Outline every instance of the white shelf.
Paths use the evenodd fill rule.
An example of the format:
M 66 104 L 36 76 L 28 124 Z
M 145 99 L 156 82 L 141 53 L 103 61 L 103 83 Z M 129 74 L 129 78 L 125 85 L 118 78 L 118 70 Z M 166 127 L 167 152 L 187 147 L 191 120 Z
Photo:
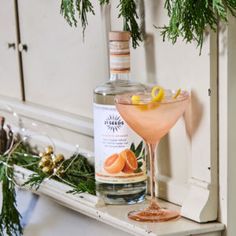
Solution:
M 104 205 L 98 202 L 97 197 L 84 193 L 75 195 L 66 193 L 71 188 L 66 185 L 53 180 L 46 180 L 35 193 L 48 196 L 62 205 L 88 216 L 97 220 L 134 235 L 139 236 L 173 236 L 196 235 L 211 233 L 219 233 L 224 229 L 224 225 L 217 222 L 200 224 L 182 217 L 182 218 L 176 221 L 160 223 L 143 223 L 132 221 L 127 218 L 127 213 L 131 210 L 141 207 L 145 207 L 147 203 L 125 206 Z M 21 167 L 16 166 L 15 169 L 18 182 L 22 184 L 25 180 L 32 172 Z M 180 207 L 160 200 L 161 206 L 173 209 L 180 210 Z

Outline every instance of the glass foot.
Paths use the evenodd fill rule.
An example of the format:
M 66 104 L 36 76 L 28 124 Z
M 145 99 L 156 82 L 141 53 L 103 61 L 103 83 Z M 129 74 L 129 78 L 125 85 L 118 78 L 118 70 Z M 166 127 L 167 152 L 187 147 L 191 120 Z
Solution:
M 153 203 L 150 206 L 145 209 L 132 211 L 128 213 L 128 217 L 133 220 L 143 222 L 162 222 L 166 221 L 173 220 L 180 218 L 180 216 L 179 212 L 171 210 L 160 208 L 157 204 Z

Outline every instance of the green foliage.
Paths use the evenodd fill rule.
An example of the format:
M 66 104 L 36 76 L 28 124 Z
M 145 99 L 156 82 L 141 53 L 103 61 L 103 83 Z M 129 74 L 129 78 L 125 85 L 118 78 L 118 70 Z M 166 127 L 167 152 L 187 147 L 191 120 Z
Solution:
M 141 167 L 143 166 L 143 162 L 146 158 L 146 153 L 144 143 L 145 142 L 141 141 L 136 148 L 134 143 L 131 143 L 130 150 L 133 151 L 136 157 L 138 162 L 138 167 L 136 171 L 135 169 L 135 173 L 143 172 L 142 171 Z
M 67 192 L 67 193 L 76 194 L 83 192 L 87 192 L 91 194 L 95 195 L 95 181 L 93 179 L 89 179 L 86 181 L 82 181 L 78 183 L 77 184 L 73 189 Z
M 137 20 L 138 20 L 138 16 L 136 10 L 136 4 L 134 0 L 120 0 L 118 7 L 120 9 L 118 18 L 119 17 L 123 17 L 124 21 L 123 31 L 129 31 L 131 34 L 132 40 L 132 44 L 135 49 L 138 45 L 139 47 L 139 41 L 142 41 L 140 29 Z
M 84 156 L 80 155 L 74 154 L 70 159 L 65 161 L 63 164 L 63 169 L 68 171 L 63 174 L 63 179 L 71 183 L 71 185 L 75 188 L 71 191 L 74 193 L 87 192 L 91 194 L 95 195 L 95 177 L 94 168 L 88 161 Z M 73 160 L 73 164 L 71 166 L 70 164 Z M 70 165 L 70 168 L 67 167 Z
M 17 209 L 16 197 L 14 179 L 14 172 L 10 162 L 8 162 L 8 166 L 3 164 L 2 162 L 0 165 L 0 174 L 1 178 L 0 180 L 2 184 L 2 207 L 0 217 L 0 235 L 2 236 L 6 234 L 6 235 L 11 236 L 16 236 L 23 235 L 23 230 L 20 221 L 21 216 Z
M 12 153 L 8 156 L 0 155 L 0 181 L 2 184 L 2 208 L 0 216 L 0 236 L 7 234 L 9 236 L 19 236 L 23 234 L 23 230 L 20 221 L 21 216 L 17 209 L 16 202 L 15 184 L 14 175 L 14 165 L 21 166 L 35 172 L 27 179 L 23 186 L 28 186 L 37 190 L 46 178 L 51 178 L 73 187 L 73 190 L 69 192 L 74 194 L 83 192 L 87 192 L 91 194 L 95 194 L 95 186 L 94 167 L 88 162 L 87 158 L 80 154 L 75 154 L 67 160 L 64 161 L 60 167 L 58 175 L 51 175 L 44 173 L 38 165 L 40 160 L 39 156 L 35 154 L 35 150 L 27 143 L 22 143 L 18 142 L 13 149 Z
M 206 29 L 211 29 L 215 31 L 217 29 L 218 21 L 221 20 L 225 22 L 227 21 L 227 15 L 228 9 L 234 16 L 236 12 L 236 0 L 211 0 L 213 1 L 205 0 L 170 0 L 166 0 L 164 7 L 167 9 L 170 20 L 168 25 L 163 27 L 161 33 L 163 37 L 163 41 L 166 38 L 172 41 L 174 44 L 180 36 L 182 37 L 185 42 L 189 43 L 196 40 L 198 46 L 201 50 L 204 39 L 204 36 Z
M 22 185 L 24 186 L 28 186 L 32 189 L 38 190 L 41 184 L 45 179 L 46 177 L 47 179 L 47 175 L 42 172 L 41 171 L 39 175 L 39 173 L 35 173 L 29 176 L 29 179 Z
M 81 23 L 83 30 L 83 34 L 86 27 L 88 24 L 87 15 L 90 13 L 94 15 L 95 14 L 94 11 L 93 6 L 90 0 L 61 0 L 61 13 L 64 17 L 70 26 L 77 26 L 78 20 L 77 22 L 76 15 L 76 10 L 78 14 L 77 16 Z
M 99 0 L 101 5 L 109 4 L 110 2 L 110 0 Z
M 236 0 L 165 0 L 164 8 L 166 9 L 169 17 L 169 24 L 162 27 L 155 27 L 161 29 L 161 33 L 163 40 L 168 39 L 174 44 L 180 36 L 185 42 L 189 43 L 196 41 L 199 48 L 201 49 L 203 44 L 206 29 L 216 30 L 219 20 L 226 22 L 228 21 L 227 15 L 229 11 L 234 16 L 236 16 Z M 78 12 L 78 16 L 81 21 L 82 26 L 84 31 L 88 24 L 87 15 L 89 13 L 95 14 L 92 4 L 89 0 L 61 0 L 61 12 L 62 14 L 70 25 L 77 25 L 76 15 L 76 11 Z M 119 8 L 119 17 L 123 17 L 124 21 L 124 27 L 123 29 L 131 32 L 132 42 L 134 48 L 136 48 L 142 40 L 140 28 L 138 24 L 138 15 L 136 11 L 136 0 L 120 0 L 119 5 L 116 7 Z M 111 0 L 99 0 L 100 4 L 103 5 L 109 4 Z
M 88 24 L 87 15 L 90 13 L 94 15 L 95 14 L 93 6 L 90 0 L 61 0 L 61 13 L 64 17 L 70 26 L 77 26 L 78 21 L 77 20 L 76 16 L 79 16 L 78 17 L 81 22 L 82 27 L 84 32 Z M 123 30 L 128 31 L 131 33 L 133 47 L 135 48 L 139 45 L 139 41 L 142 41 L 141 36 L 141 35 L 138 23 L 137 24 L 138 16 L 136 10 L 136 5 L 135 0 L 120 0 L 120 4 L 116 7 L 119 8 L 119 16 L 117 17 L 122 17 L 124 21 L 123 28 Z M 99 0 L 100 5 L 106 5 L 110 3 L 110 1 L 108 0 Z

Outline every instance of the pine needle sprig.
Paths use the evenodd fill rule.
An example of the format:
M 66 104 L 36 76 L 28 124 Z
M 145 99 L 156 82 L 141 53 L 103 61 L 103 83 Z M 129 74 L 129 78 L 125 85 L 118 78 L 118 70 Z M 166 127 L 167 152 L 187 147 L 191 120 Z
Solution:
M 163 40 L 167 39 L 171 40 L 173 44 L 176 43 L 177 39 L 181 36 L 185 42 L 189 43 L 193 41 L 197 41 L 197 45 L 201 50 L 203 43 L 205 34 L 207 29 L 210 29 L 216 31 L 219 19 L 220 20 L 226 23 L 227 19 L 227 15 L 228 9 L 234 16 L 236 12 L 236 0 L 227 0 L 223 1 L 219 0 L 211 0 L 213 1 L 206 0 L 202 0 L 198 1 L 194 0 L 166 0 L 164 7 L 167 10 L 169 18 L 169 23 L 163 27 L 156 27 L 161 29 L 161 35 L 163 36 Z
M 67 192 L 68 193 L 72 194 L 76 194 L 84 192 L 91 193 L 89 194 L 95 195 L 95 181 L 91 180 L 93 179 L 88 179 L 86 182 L 82 181 L 84 182 L 79 182 L 73 189 Z
M 84 33 L 84 32 L 88 24 L 87 15 L 89 13 L 93 13 L 91 14 L 95 15 L 94 9 L 92 3 L 88 0 L 76 0 L 76 8 L 79 14 L 79 19 L 81 20 L 81 24 L 83 29 L 83 35 Z
M 110 3 L 110 0 L 98 0 L 100 1 L 100 5 L 106 5 Z
M 23 235 L 23 229 L 20 222 L 21 216 L 18 210 L 17 209 L 16 196 L 14 178 L 14 172 L 13 168 L 10 164 L 6 165 L 2 163 L 0 166 L 0 174 L 1 178 L 0 180 L 2 183 L 2 207 L 0 217 L 0 235 L 5 235 L 4 233 L 5 231 L 8 236 L 16 236 Z
M 75 186 L 73 190 L 68 192 L 73 193 L 87 192 L 94 195 L 95 195 L 95 176 L 94 167 L 88 162 L 87 158 L 79 154 L 74 154 L 71 158 L 67 160 L 63 163 L 63 167 L 66 171 L 63 176 L 64 177 L 62 178 L 71 183 L 72 186 Z M 67 170 L 67 168 L 70 164 L 73 159 L 73 165 L 72 165 Z
M 75 17 L 75 11 L 74 0 L 61 0 L 61 8 L 60 12 L 64 17 L 67 22 L 70 26 L 77 26 L 77 21 Z
M 133 0 L 120 0 L 120 2 L 118 6 L 119 10 L 119 14 L 118 18 L 123 17 L 124 21 L 123 28 L 123 30 L 128 31 L 131 33 L 132 42 L 133 48 L 136 48 L 142 40 L 140 28 L 138 22 L 137 22 L 139 18 L 136 9 L 136 2 Z
M 232 16 L 236 17 L 236 1 L 234 0 L 222 0 L 223 5 L 226 7 L 227 7 L 227 8 L 232 15 Z
M 219 21 L 227 22 L 229 12 L 236 18 L 236 0 L 165 0 L 164 8 L 166 8 L 169 19 L 169 24 L 155 28 L 161 29 L 161 33 L 164 42 L 168 38 L 174 45 L 181 36 L 186 43 L 196 41 L 201 53 L 203 43 L 207 30 L 212 29 L 210 30 L 216 31 L 217 27 Z M 139 18 L 136 9 L 137 8 L 135 0 L 120 0 L 117 8 L 119 8 L 119 13 L 118 17 L 123 17 L 124 21 L 123 30 L 130 31 L 131 34 L 133 47 L 136 48 L 142 40 L 141 30 L 138 21 Z M 61 0 L 61 13 L 69 24 L 70 25 L 77 26 L 76 12 L 78 12 L 78 17 L 82 24 L 83 32 L 88 24 L 87 14 L 90 13 L 95 14 L 91 1 L 87 0 Z M 99 0 L 100 5 L 106 5 L 110 3 L 110 0 Z
M 61 0 L 61 9 L 60 11 L 63 16 L 70 26 L 77 26 L 78 21 L 76 18 L 76 10 L 78 14 L 77 15 L 78 19 L 80 20 L 83 31 L 83 36 L 88 23 L 87 15 L 90 13 L 93 15 L 95 15 L 94 8 L 90 0 Z
M 82 26 L 83 31 L 83 35 L 86 28 L 88 24 L 88 17 L 87 17 L 89 13 L 95 15 L 94 8 L 90 0 L 61 0 L 60 12 L 63 16 L 70 26 L 77 26 L 79 19 Z M 116 7 L 119 8 L 119 13 L 118 18 L 123 17 L 124 21 L 123 30 L 128 31 L 131 33 L 133 47 L 136 48 L 142 40 L 140 28 L 137 22 L 139 18 L 136 9 L 136 4 L 135 0 L 120 0 L 120 4 Z M 110 0 L 99 0 L 100 5 L 106 5 L 110 3 Z
M 29 144 L 18 140 L 7 155 L 0 155 L 0 183 L 2 183 L 2 207 L 0 215 L 0 236 L 8 235 L 9 236 L 21 236 L 23 233 L 23 229 L 20 222 L 21 216 L 17 208 L 16 195 L 15 188 L 17 183 L 14 178 L 14 165 L 17 165 L 35 172 L 29 176 L 23 186 L 28 186 L 36 191 L 40 187 L 43 181 L 47 178 L 51 179 L 51 178 L 73 187 L 73 191 L 69 191 L 74 194 L 83 192 L 87 192 L 91 194 L 95 194 L 95 179 L 94 168 L 88 161 L 86 157 L 81 154 L 75 154 L 67 160 L 63 161 L 57 172 L 57 171 L 50 174 L 43 172 L 39 166 L 40 158 L 36 153 L 37 147 L 32 148 Z
M 25 182 L 24 183 L 22 186 L 29 186 L 31 190 L 32 189 L 35 189 L 37 191 L 41 185 L 42 183 L 48 176 L 42 172 L 39 174 L 40 173 L 35 173 L 29 176 L 28 180 Z

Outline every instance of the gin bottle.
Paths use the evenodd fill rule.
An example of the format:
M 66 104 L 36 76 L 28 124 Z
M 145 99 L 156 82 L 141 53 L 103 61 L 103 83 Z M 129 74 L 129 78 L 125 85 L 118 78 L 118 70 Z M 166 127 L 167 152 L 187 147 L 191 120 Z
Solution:
M 146 173 L 145 150 L 144 144 L 138 136 L 129 128 L 116 109 L 114 101 L 115 95 L 133 91 L 142 91 L 146 88 L 139 83 L 129 81 L 130 73 L 130 50 L 129 48 L 130 32 L 109 32 L 110 67 L 110 80 L 106 83 L 97 87 L 94 91 L 94 141 L 96 189 L 97 194 L 106 204 L 130 204 L 140 202 L 144 200 L 146 192 Z

